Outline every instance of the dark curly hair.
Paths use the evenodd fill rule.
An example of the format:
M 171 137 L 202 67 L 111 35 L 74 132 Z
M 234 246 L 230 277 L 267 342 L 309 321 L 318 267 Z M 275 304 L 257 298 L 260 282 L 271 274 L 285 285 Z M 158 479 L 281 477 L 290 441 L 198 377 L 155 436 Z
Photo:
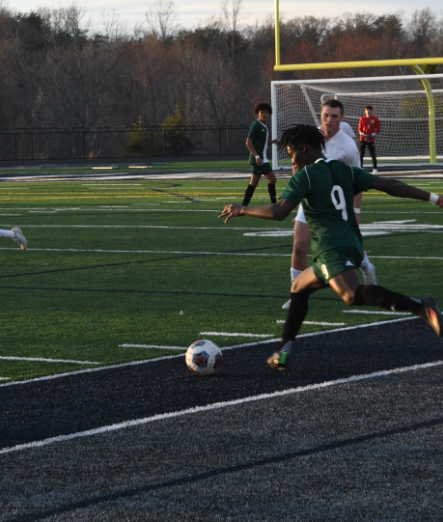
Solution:
M 284 131 L 280 139 L 279 149 L 286 148 L 295 149 L 299 145 L 309 145 L 316 149 L 324 150 L 325 144 L 324 136 L 317 127 L 309 125 L 298 124 Z
M 261 111 L 267 110 L 270 113 L 268 114 L 272 114 L 272 108 L 270 104 L 263 102 L 256 104 L 254 108 L 254 114 L 257 115 Z

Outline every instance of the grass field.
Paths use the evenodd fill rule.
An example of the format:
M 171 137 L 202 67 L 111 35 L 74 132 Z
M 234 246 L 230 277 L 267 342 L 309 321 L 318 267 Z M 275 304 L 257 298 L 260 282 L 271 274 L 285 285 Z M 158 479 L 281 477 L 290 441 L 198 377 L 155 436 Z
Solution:
M 203 161 L 196 158 L 189 161 L 171 161 L 170 158 L 164 158 L 164 161 L 158 162 L 133 160 L 130 164 L 126 160 L 122 161 L 109 159 L 95 160 L 93 164 L 86 161 L 84 165 L 60 162 L 56 164 L 35 165 L 31 164 L 8 167 L 4 167 L 0 165 L 0 177 L 14 175 L 61 175 L 65 174 L 86 175 L 98 175 L 112 172 L 118 175 L 122 173 L 145 174 L 185 172 L 211 172 L 232 171 L 249 173 L 250 169 L 247 163 L 244 159 L 233 160 L 225 159 L 221 155 L 220 159 L 213 161 Z
M 278 337 L 286 314 L 280 307 L 288 298 L 292 224 L 289 219 L 281 223 L 242 218 L 225 225 L 216 217 L 227 202 L 241 202 L 247 181 L 205 180 L 180 181 L 124 181 L 3 184 L 0 188 L 0 229 L 19 225 L 28 240 L 28 251 L 22 252 L 11 240 L 3 239 L 0 247 L 2 312 L 0 379 L 20 380 L 178 353 L 198 338 L 210 338 L 222 347 Z M 376 265 L 380 284 L 416 297 L 432 293 L 443 305 L 443 284 L 441 280 L 443 215 L 437 207 L 407 200 L 396 200 L 378 192 L 364 195 L 362 219 L 366 250 Z M 328 324 L 304 324 L 303 332 L 322 330 L 401 317 L 374 314 L 344 313 L 347 307 L 328 289 L 313 296 L 307 322 Z M 443 193 L 443 180 L 415 180 L 410 183 L 436 193 Z M 257 205 L 269 202 L 263 181 L 251 203 Z M 145 348 L 121 347 L 126 344 L 150 346 Z M 278 192 L 286 183 L 279 180 Z

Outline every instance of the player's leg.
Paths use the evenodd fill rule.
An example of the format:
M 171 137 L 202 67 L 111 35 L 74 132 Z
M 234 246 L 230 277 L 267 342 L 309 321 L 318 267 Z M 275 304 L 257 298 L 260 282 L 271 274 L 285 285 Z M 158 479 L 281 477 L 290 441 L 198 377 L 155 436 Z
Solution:
M 362 272 L 365 285 L 375 285 L 377 284 L 375 267 L 369 259 L 365 251 L 364 256 L 359 268 L 360 268 Z
M 373 167 L 373 172 L 374 174 L 378 172 L 377 167 L 377 162 L 375 148 L 375 143 L 368 143 L 368 147 L 370 155 L 372 159 Z
M 360 141 L 360 157 L 361 167 L 363 170 L 364 157 L 366 148 L 366 144 L 368 144 L 364 141 Z
M 272 204 L 277 203 L 276 188 L 276 179 L 275 175 L 272 171 L 264 175 L 267 177 L 268 185 L 268 191 L 270 198 Z
M 377 284 L 375 267 L 370 261 L 365 251 L 364 257 L 361 263 L 360 268 L 363 274 L 365 284 L 369 285 L 373 285 Z M 360 226 L 361 217 L 361 213 L 362 193 L 354 196 L 354 207 L 355 215 L 358 225 Z
M 10 238 L 14 240 L 20 247 L 24 251 L 27 247 L 27 242 L 20 228 L 19 227 L 15 227 L 10 230 L 4 230 L 0 229 L 0 238 Z
M 287 356 L 291 353 L 294 340 L 307 314 L 309 296 L 317 290 L 326 287 L 326 284 L 318 279 L 314 273 L 313 267 L 309 267 L 300 274 L 292 284 L 290 304 L 286 320 L 278 347 L 276 351 L 267 361 L 268 365 L 280 369 L 284 369 L 286 365 Z
M 348 270 L 337 275 L 329 280 L 329 285 L 340 298 L 349 306 L 355 305 L 360 306 L 364 305 L 369 306 L 375 306 L 384 309 L 398 311 L 407 311 L 419 316 L 432 327 L 439 337 L 443 337 L 443 319 L 436 302 L 433 297 L 426 297 L 422 299 L 414 299 L 377 285 L 361 285 L 356 270 Z
M 243 206 L 247 206 L 251 200 L 253 196 L 255 190 L 259 183 L 260 179 L 260 174 L 253 172 L 251 175 L 250 183 L 246 189 L 243 202 L 242 203 Z M 254 166 L 253 166 L 253 170 L 259 168 Z
M 307 258 L 307 252 L 310 244 L 311 234 L 305 219 L 302 207 L 300 205 L 294 222 L 293 245 L 293 249 L 291 259 L 291 267 L 290 269 L 291 285 L 297 277 L 308 267 Z M 289 299 L 282 307 L 284 309 L 289 309 L 290 301 Z

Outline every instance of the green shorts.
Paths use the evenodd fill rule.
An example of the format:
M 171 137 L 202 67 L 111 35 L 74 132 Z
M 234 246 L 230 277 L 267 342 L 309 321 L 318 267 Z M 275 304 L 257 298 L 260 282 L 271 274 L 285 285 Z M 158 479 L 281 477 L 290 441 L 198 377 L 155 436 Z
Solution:
M 264 175 L 268 174 L 272 172 L 272 168 L 269 162 L 262 164 L 262 166 L 258 166 L 257 164 L 251 165 L 251 173 L 258 176 Z
M 355 248 L 351 247 L 339 247 L 332 250 L 328 250 L 320 254 L 314 261 L 314 265 L 313 265 L 315 276 L 320 280 L 326 283 L 332 278 L 343 272 L 350 270 L 358 270 L 363 259 L 363 255 Z

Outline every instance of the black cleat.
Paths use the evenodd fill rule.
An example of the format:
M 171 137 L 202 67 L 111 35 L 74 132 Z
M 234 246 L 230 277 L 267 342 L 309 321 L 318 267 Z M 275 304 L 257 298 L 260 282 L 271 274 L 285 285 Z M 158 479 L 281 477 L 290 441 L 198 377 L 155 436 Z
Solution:
M 441 313 L 434 298 L 430 296 L 422 299 L 422 306 L 419 314 L 422 319 L 431 326 L 439 337 L 443 337 L 443 318 Z
M 279 370 L 286 370 L 287 354 L 286 352 L 276 352 L 271 355 L 272 356 L 267 359 L 267 363 L 270 367 L 275 368 Z

